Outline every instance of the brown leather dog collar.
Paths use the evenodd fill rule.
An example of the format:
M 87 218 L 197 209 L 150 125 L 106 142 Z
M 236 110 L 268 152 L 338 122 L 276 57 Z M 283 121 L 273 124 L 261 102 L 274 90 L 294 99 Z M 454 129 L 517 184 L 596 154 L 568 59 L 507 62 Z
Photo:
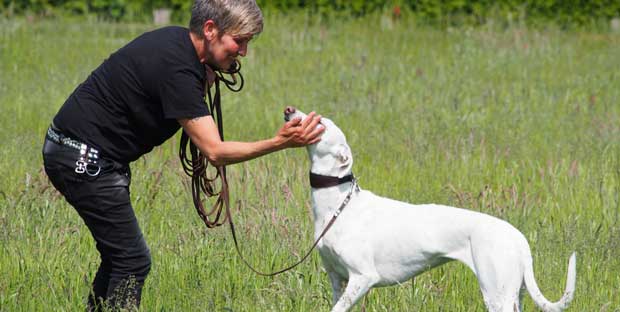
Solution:
M 350 174 L 343 177 L 338 177 L 321 175 L 310 172 L 309 175 L 310 180 L 310 184 L 312 188 L 324 188 L 336 186 L 342 184 L 349 182 L 353 182 L 354 178 L 353 174 Z

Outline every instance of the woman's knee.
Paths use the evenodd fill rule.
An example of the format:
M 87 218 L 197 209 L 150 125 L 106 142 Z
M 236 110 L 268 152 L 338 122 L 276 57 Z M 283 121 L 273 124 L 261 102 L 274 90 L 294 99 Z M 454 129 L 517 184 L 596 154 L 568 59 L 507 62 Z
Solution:
M 146 248 L 139 253 L 132 257 L 128 258 L 127 265 L 127 273 L 136 277 L 136 279 L 140 281 L 144 280 L 149 273 L 151 268 L 152 261 L 151 260 L 151 256 L 150 252 L 148 248 Z
M 150 271 L 151 267 L 152 264 L 150 251 L 147 249 L 143 254 L 140 259 L 138 266 L 136 267 L 137 275 L 141 276 L 146 277 Z
M 109 258 L 109 262 L 108 263 L 111 275 L 114 277 L 119 278 L 130 276 L 134 276 L 139 281 L 143 281 L 150 271 L 152 262 L 150 252 L 148 248 L 145 248 L 140 250 L 126 251 L 120 254 L 115 255 Z

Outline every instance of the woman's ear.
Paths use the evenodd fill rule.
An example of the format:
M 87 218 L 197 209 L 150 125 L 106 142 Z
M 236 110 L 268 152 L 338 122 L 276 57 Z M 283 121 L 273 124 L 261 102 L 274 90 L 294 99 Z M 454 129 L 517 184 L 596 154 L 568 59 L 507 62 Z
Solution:
M 216 38 L 218 34 L 218 30 L 213 20 L 208 20 L 204 23 L 203 28 L 203 33 L 205 40 L 209 41 L 209 42 Z

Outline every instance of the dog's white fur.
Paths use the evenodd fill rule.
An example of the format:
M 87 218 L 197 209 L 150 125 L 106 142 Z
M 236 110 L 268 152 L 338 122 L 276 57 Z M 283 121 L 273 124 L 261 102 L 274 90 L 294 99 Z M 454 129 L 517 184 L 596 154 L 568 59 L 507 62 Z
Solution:
M 534 278 L 531 253 L 527 240 L 518 230 L 508 223 L 492 216 L 468 210 L 434 204 L 414 205 L 378 196 L 368 191 L 359 189 L 355 191 L 350 201 L 329 231 L 318 244 L 318 249 L 332 285 L 334 305 L 332 312 L 347 311 L 373 287 L 402 283 L 427 270 L 452 260 L 459 260 L 469 267 L 475 274 L 479 282 L 486 307 L 490 311 L 512 312 L 521 311 L 522 287 L 526 288 L 536 304 L 542 311 L 561 311 L 567 307 L 574 295 L 576 276 L 575 252 L 570 256 L 565 293 L 558 302 L 553 303 L 546 299 L 539 289 Z M 351 151 L 341 130 L 329 119 L 323 118 L 321 123 L 326 129 L 319 143 L 308 146 L 307 150 L 311 161 L 311 172 L 322 175 L 342 177 L 350 174 L 353 162 Z M 312 190 L 312 198 L 316 239 L 352 188 L 351 182 L 337 186 Z M 286 112 L 286 119 L 306 116 L 302 111 Z

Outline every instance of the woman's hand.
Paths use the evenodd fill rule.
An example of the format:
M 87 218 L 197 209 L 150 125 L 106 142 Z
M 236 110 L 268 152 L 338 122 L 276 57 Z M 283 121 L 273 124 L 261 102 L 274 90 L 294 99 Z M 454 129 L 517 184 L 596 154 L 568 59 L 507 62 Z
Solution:
M 315 112 L 310 112 L 303 121 L 301 117 L 297 117 L 285 123 L 283 127 L 279 129 L 276 135 L 276 139 L 286 148 L 293 147 L 300 147 L 317 143 L 320 139 L 321 134 L 325 131 L 325 127 L 320 124 L 321 116 L 316 114 Z

